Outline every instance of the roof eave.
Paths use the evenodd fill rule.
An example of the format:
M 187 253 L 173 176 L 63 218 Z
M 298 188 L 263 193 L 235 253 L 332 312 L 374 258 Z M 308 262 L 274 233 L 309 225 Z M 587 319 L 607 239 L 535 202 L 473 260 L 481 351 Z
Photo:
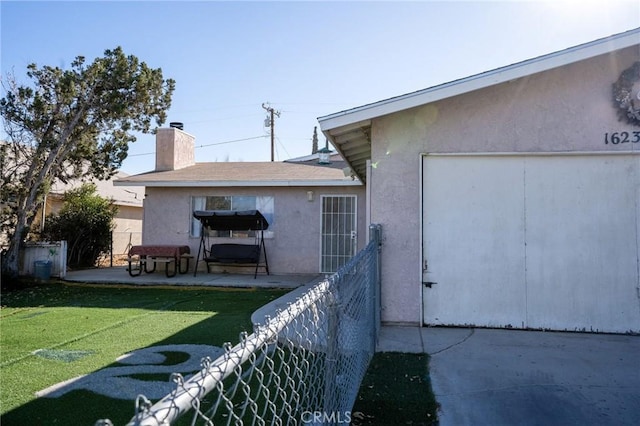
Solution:
M 555 68 L 604 54 L 640 43 L 640 28 L 629 31 L 521 62 L 433 87 L 340 112 L 317 118 L 321 129 L 325 134 L 329 130 L 368 120 L 469 92 Z
M 362 156 L 368 152 L 370 159 L 370 129 L 372 120 L 377 118 L 420 106 L 531 75 L 618 50 L 640 44 L 640 28 L 629 31 L 521 62 L 433 87 L 318 118 L 321 130 L 351 167 L 361 181 L 366 182 L 366 164 Z M 357 161 L 350 155 L 350 151 L 357 152 Z M 361 136 L 353 132 L 358 129 L 362 129 Z M 342 143 L 350 145 L 347 149 Z
M 361 186 L 362 184 L 359 180 L 346 179 L 342 180 L 286 180 L 264 181 L 209 181 L 205 180 L 201 181 L 174 181 L 170 180 L 160 181 L 130 181 L 122 180 L 113 182 L 115 186 L 134 186 L 157 187 L 322 187 L 334 187 Z

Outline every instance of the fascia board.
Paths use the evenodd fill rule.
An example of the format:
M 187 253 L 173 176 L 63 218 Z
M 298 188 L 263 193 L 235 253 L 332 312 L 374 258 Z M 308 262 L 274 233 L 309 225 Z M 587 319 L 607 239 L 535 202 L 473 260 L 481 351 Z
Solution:
M 137 207 L 141 208 L 143 207 L 143 203 L 141 201 L 136 203 L 120 200 L 114 200 L 113 204 L 120 206 L 131 207 Z
M 632 46 L 640 43 L 640 28 L 617 35 L 584 44 L 522 62 L 422 90 L 318 118 L 321 130 L 325 133 L 333 129 L 351 125 L 355 123 L 368 120 L 477 90 L 569 64 Z
M 359 180 L 315 180 L 311 181 L 297 180 L 289 181 L 137 181 L 133 182 L 127 181 L 115 181 L 113 186 L 134 186 L 157 187 L 320 187 L 336 187 L 363 186 Z

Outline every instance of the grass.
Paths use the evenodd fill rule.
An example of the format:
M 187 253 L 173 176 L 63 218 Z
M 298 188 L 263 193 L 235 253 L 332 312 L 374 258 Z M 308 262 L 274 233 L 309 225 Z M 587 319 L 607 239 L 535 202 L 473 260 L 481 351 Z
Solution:
M 429 375 L 427 354 L 411 354 L 388 352 L 382 352 L 374 355 L 362 384 L 356 401 L 353 408 L 352 423 L 355 426 L 382 425 L 437 425 L 437 415 L 438 405 L 432 391 Z
M 53 283 L 29 286 L 18 290 L 3 292 L 0 315 L 0 384 L 0 422 L 4 425 L 85 424 L 92 425 L 98 418 L 109 418 L 116 424 L 125 424 L 134 414 L 134 399 L 121 400 L 100 396 L 85 390 L 74 390 L 58 398 L 36 398 L 35 393 L 55 384 L 108 367 L 121 366 L 115 359 L 128 352 L 150 346 L 184 344 L 202 344 L 219 346 L 228 341 L 236 344 L 240 331 L 251 330 L 250 314 L 258 308 L 286 292 L 281 290 L 186 288 L 138 288 L 130 286 L 94 286 Z M 166 354 L 167 358 L 164 364 L 173 365 L 181 361 L 178 354 Z M 166 382 L 171 373 L 164 373 Z
M 113 368 L 126 369 L 128 364 L 117 358 L 131 351 L 165 345 L 194 344 L 220 346 L 225 342 L 237 343 L 240 331 L 251 330 L 250 314 L 261 306 L 283 295 L 285 290 L 191 288 L 77 285 L 58 282 L 27 285 L 15 290 L 2 291 L 0 321 L 0 421 L 1 425 L 93 425 L 97 419 L 108 418 L 115 424 L 125 424 L 134 414 L 134 395 L 127 399 L 111 398 L 78 387 L 56 398 L 36 397 L 36 393 L 51 386 L 79 376 L 95 377 Z M 434 424 L 437 409 L 428 378 L 428 359 L 426 355 L 378 353 L 374 357 L 361 388 L 352 416 L 353 425 Z M 185 353 L 163 350 L 164 360 L 147 362 L 147 370 L 127 376 L 135 379 L 161 381 L 171 388 L 168 379 L 174 367 L 186 361 Z M 117 381 L 104 383 L 118 392 Z

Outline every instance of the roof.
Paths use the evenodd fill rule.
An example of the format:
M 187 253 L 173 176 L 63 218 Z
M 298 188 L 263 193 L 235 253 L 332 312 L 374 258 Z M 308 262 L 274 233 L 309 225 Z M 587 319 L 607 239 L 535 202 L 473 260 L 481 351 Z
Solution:
M 53 196 L 60 197 L 66 192 L 78 188 L 84 183 L 93 183 L 96 187 L 96 193 L 101 197 L 112 200 L 115 205 L 122 206 L 138 207 L 142 209 L 144 194 L 144 187 L 131 187 L 127 189 L 121 188 L 115 188 L 113 182 L 118 179 L 128 177 L 129 175 L 118 170 L 113 176 L 106 180 L 99 180 L 89 176 L 83 176 L 79 178 L 70 179 L 65 182 L 55 178 L 47 194 Z M 8 145 L 14 143 L 4 140 L 0 140 L 0 145 Z M 9 158 L 10 164 L 17 164 L 15 158 Z M 33 149 L 24 145 L 28 153 Z M 19 166 L 19 170 L 24 171 L 26 166 Z M 23 150 L 19 150 L 16 152 L 23 152 Z M 86 172 L 87 164 L 84 169 Z
M 126 189 L 114 187 L 114 181 L 118 179 L 126 179 L 129 175 L 119 171 L 111 178 L 107 180 L 95 180 L 87 181 L 96 185 L 96 193 L 103 198 L 112 199 L 114 204 L 120 206 L 142 207 L 144 195 L 144 187 L 140 186 L 134 186 Z M 57 180 L 53 185 L 50 192 L 54 194 L 61 194 L 78 187 L 84 182 L 79 180 L 75 180 L 65 184 Z
M 316 162 L 316 164 L 319 159 L 319 153 L 310 154 L 305 156 L 293 158 L 284 160 L 286 162 Z M 340 163 L 345 167 L 347 166 L 342 158 L 339 153 L 334 151 L 330 151 L 330 158 L 332 162 Z
M 315 162 L 217 162 L 197 163 L 192 166 L 177 170 L 144 173 L 117 180 L 114 184 L 118 186 L 175 187 L 287 187 L 314 186 L 360 186 L 361 182 L 346 176 L 343 170 L 348 165 L 343 161 L 333 162 L 329 165 L 320 165 Z
M 318 118 L 321 130 L 352 167 L 358 177 L 364 182 L 366 177 L 366 163 L 371 157 L 371 120 L 380 117 L 455 96 L 506 82 L 512 80 L 584 60 L 635 45 L 640 44 L 640 28 L 629 31 L 560 51 L 440 85 L 347 110 Z

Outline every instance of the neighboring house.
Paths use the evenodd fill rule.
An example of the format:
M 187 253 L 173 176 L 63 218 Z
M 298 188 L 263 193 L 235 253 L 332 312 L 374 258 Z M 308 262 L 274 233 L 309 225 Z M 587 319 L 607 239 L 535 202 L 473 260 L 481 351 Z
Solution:
M 370 222 L 382 225 L 384 240 L 382 255 L 382 321 L 395 323 L 640 333 L 640 29 L 631 31 L 438 86 L 319 118 L 320 128 L 368 187 L 369 197 L 366 204 Z M 636 118 L 620 118 L 628 112 Z
M 113 242 L 113 256 L 123 256 L 127 254 L 130 247 L 141 243 L 142 234 L 143 214 L 144 187 L 139 186 L 126 188 L 114 186 L 114 181 L 128 177 L 129 175 L 123 172 L 119 172 L 107 181 L 96 181 L 97 188 L 97 192 L 100 196 L 111 199 L 118 208 L 118 211 L 114 219 Z
M 114 180 L 127 177 L 128 173 L 118 172 L 110 180 L 96 180 L 90 181 L 96 185 L 98 195 L 104 198 L 111 199 L 118 208 L 118 212 L 114 220 L 113 243 L 113 255 L 123 255 L 127 252 L 129 244 L 139 244 L 141 240 L 141 233 L 142 227 L 144 187 L 116 188 L 113 184 Z M 63 204 L 63 196 L 66 191 L 80 187 L 85 180 L 81 178 L 64 183 L 55 181 L 45 198 L 43 206 L 37 213 L 31 229 L 35 232 L 41 231 L 48 215 L 59 212 Z M 8 246 L 8 237 L 4 234 L 0 234 L 0 247 Z M 0 144 L 10 144 L 5 141 L 0 141 Z M 0 206 L 6 201 L 0 200 Z M 0 167 L 5 167 L 5 164 L 0 164 Z M 10 165 L 16 163 L 8 161 Z
M 264 237 L 270 272 L 274 274 L 325 273 L 333 272 L 364 246 L 367 239 L 367 227 L 365 217 L 365 188 L 359 180 L 352 178 L 345 162 L 338 156 L 334 156 L 330 164 L 318 164 L 318 154 L 285 162 L 217 162 L 195 163 L 195 138 L 177 127 L 158 129 L 156 137 L 156 166 L 154 171 L 120 179 L 115 182 L 116 186 L 145 186 L 142 243 L 147 244 L 172 244 L 189 245 L 193 255 L 197 254 L 200 242 L 200 224 L 193 216 L 193 210 L 260 210 L 270 223 Z M 216 242 L 252 242 L 253 238 L 232 234 L 211 238 Z M 200 270 L 205 269 L 201 261 Z
M 118 212 L 114 219 L 113 242 L 113 256 L 126 255 L 130 246 L 140 244 L 142 231 L 144 187 L 123 188 L 114 186 L 114 181 L 128 177 L 128 173 L 118 172 L 110 179 L 101 181 L 97 180 L 90 181 L 96 185 L 96 194 L 111 201 L 118 207 Z M 63 196 L 66 191 L 79 187 L 82 183 L 81 181 L 73 181 L 66 184 L 58 182 L 53 185 L 45 201 L 45 216 L 59 211 L 63 205 Z M 43 222 L 39 221 L 33 226 L 39 226 Z

